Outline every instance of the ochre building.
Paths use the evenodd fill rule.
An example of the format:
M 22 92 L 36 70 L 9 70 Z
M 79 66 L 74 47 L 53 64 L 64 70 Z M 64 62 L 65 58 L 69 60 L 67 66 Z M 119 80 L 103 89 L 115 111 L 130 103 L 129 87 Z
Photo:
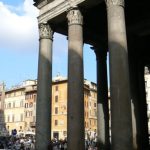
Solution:
M 36 125 L 36 110 L 37 88 L 37 81 L 35 80 L 26 80 L 28 81 L 24 81 L 22 85 L 18 86 L 6 91 L 5 94 L 4 111 L 6 127 L 10 134 L 13 129 L 17 129 L 18 134 L 19 133 L 35 133 Z M 53 79 L 52 94 L 52 120 L 51 124 L 52 126 L 52 130 L 51 137 L 54 138 L 63 139 L 67 137 L 67 83 L 67 79 L 63 77 L 59 76 L 58 76 Z M 84 113 L 85 117 L 85 137 L 86 139 L 89 134 L 90 138 L 94 138 L 96 136 L 97 128 L 97 94 L 97 89 L 96 84 L 85 79 L 84 84 L 84 105 L 85 109 Z

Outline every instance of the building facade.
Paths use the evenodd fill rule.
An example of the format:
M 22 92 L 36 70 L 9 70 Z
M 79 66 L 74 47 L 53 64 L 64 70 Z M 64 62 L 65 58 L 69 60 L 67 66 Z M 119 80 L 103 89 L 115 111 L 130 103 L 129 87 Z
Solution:
M 35 84 L 35 81 L 33 80 L 26 80 L 28 81 L 24 81 L 21 85 L 13 87 L 12 89 L 6 91 L 5 94 L 4 111 L 6 127 L 10 134 L 11 134 L 12 130 L 16 129 L 18 133 L 19 132 L 26 132 L 28 130 L 27 125 L 28 123 L 26 121 L 26 106 L 27 108 L 26 99 L 26 90 L 31 86 Z
M 0 83 L 0 135 L 4 135 L 3 134 L 5 131 L 5 126 L 4 113 L 4 107 L 5 93 L 5 84 L 4 83 Z
M 145 69 L 145 87 L 146 93 L 147 107 L 147 111 L 148 125 L 148 131 L 150 135 L 150 73 L 147 67 Z
M 63 138 L 67 137 L 67 99 L 67 79 L 61 77 L 57 77 L 53 79 L 52 94 L 52 132 L 51 136 L 54 137 L 56 137 L 60 139 L 65 139 Z M 85 123 L 84 121 L 85 131 L 85 137 L 86 139 L 89 135 L 90 138 L 94 138 L 95 135 L 96 137 L 97 123 L 97 97 L 96 99 L 97 93 L 96 84 L 89 81 L 85 80 L 84 85 L 84 117 Z
M 24 106 L 25 112 L 24 110 L 25 114 L 25 129 L 27 132 L 31 132 L 35 133 L 35 129 L 36 115 L 36 105 L 37 91 L 37 87 L 36 82 L 35 80 L 35 84 L 31 85 L 27 87 L 26 86 L 25 95 L 25 102 Z
M 15 87 L 5 92 L 6 97 L 5 98 L 4 109 L 5 107 L 4 115 L 5 113 L 5 119 L 6 127 L 10 134 L 13 129 L 16 129 L 18 133 L 35 133 L 36 125 L 36 110 L 37 88 L 37 81 L 35 80 L 26 80 L 28 81 L 24 81 L 22 85 L 18 87 Z M 60 139 L 63 139 L 67 137 L 67 104 L 68 100 L 67 95 L 67 79 L 63 77 L 59 76 L 58 76 L 53 79 L 52 94 L 52 118 L 51 122 L 52 128 L 51 138 L 56 137 Z M 84 106 L 85 125 L 84 123 L 85 129 L 85 138 L 93 138 L 96 136 L 97 128 L 97 94 L 97 89 L 96 84 L 85 79 L 84 84 Z
M 25 98 L 24 89 L 22 86 L 21 88 L 17 88 L 10 90 L 6 91 L 5 95 L 6 95 L 5 99 L 5 103 L 4 108 L 5 106 L 5 111 L 4 111 L 6 127 L 10 134 L 13 129 L 15 129 L 19 132 L 20 130 L 20 132 L 24 130 L 25 125 L 24 120 L 24 104 Z

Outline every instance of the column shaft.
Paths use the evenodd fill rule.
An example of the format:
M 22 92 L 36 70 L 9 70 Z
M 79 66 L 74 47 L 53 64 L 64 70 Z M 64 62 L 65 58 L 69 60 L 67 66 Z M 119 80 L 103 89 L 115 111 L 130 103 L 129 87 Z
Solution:
M 111 150 L 132 150 L 132 125 L 131 110 L 130 93 L 129 76 L 128 59 L 127 48 L 126 31 L 125 27 L 124 8 L 124 0 L 106 0 L 107 7 L 108 27 L 108 40 L 109 44 L 110 60 L 110 83 L 111 105 L 111 124 L 112 146 Z
M 108 93 L 107 72 L 106 59 L 107 51 L 102 51 L 101 49 L 97 49 L 95 50 L 97 61 L 97 113 L 97 122 L 98 140 L 98 145 L 99 149 L 104 150 L 108 150 L 110 145 L 109 138 L 109 116 L 108 99 Z
M 132 116 L 133 134 L 133 149 L 136 150 L 143 150 L 148 149 L 149 144 L 148 137 L 148 131 L 147 112 L 147 108 L 145 90 L 144 71 L 144 66 L 142 62 L 140 61 L 142 60 L 138 53 L 135 54 L 135 50 L 138 51 L 139 45 L 138 46 L 136 45 L 137 41 L 135 41 L 134 40 L 135 47 L 131 46 L 129 47 L 133 48 L 128 50 L 130 50 L 129 52 L 130 72 L 131 91 L 132 112 Z M 133 45 L 133 40 L 132 43 Z M 135 38 L 133 39 L 135 40 Z
M 69 23 L 68 38 L 69 45 L 68 46 L 69 49 L 68 54 L 68 110 L 67 115 L 68 113 L 67 133 L 68 149 L 71 150 L 84 150 L 84 97 L 83 68 L 83 41 L 82 20 L 82 16 L 79 10 L 78 9 L 74 9 L 69 11 L 68 15 L 67 15 Z
M 138 138 L 139 140 L 140 130 L 140 123 L 139 121 L 140 117 L 139 113 L 140 115 L 139 104 L 139 98 L 138 83 L 138 78 L 137 63 L 135 58 L 130 56 L 130 75 L 131 91 L 131 98 L 132 114 L 132 124 L 133 128 L 132 126 L 133 132 L 133 149 L 139 149 L 139 142 Z
M 52 31 L 49 26 L 48 24 L 42 24 L 39 26 L 40 34 L 40 42 L 39 55 L 38 72 L 38 76 L 37 95 L 36 114 L 36 150 L 44 150 L 48 149 L 48 146 L 50 142 L 51 136 L 51 103 L 52 79 Z

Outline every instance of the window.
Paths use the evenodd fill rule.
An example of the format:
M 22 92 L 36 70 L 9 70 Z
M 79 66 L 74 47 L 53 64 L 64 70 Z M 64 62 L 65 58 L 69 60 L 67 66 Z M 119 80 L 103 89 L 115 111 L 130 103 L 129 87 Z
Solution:
M 94 107 L 96 107 L 96 103 L 94 103 Z
M 55 120 L 55 126 L 59 125 L 58 124 L 58 120 Z
M 15 117 L 13 113 L 12 118 L 12 122 L 16 121 L 15 120 Z
M 58 102 L 58 96 L 55 96 L 55 102 Z
M 32 116 L 32 111 L 29 111 L 29 116 Z
M 25 103 L 25 108 L 28 108 L 28 103 Z
M 29 104 L 30 109 L 32 106 L 33 108 L 33 103 L 31 101 Z
M 8 103 L 7 108 L 11 108 L 11 103 Z
M 25 115 L 27 118 L 28 116 L 28 112 L 26 110 Z
M 20 101 L 20 107 L 23 107 L 23 101 Z
M 55 86 L 55 91 L 58 91 L 58 86 Z
M 58 107 L 55 107 L 55 114 L 58 114 Z
M 22 123 L 23 119 L 23 114 L 21 114 L 20 116 L 20 120 Z
M 36 95 L 33 95 L 34 103 L 36 100 Z
M 15 108 L 15 102 L 13 102 L 13 108 Z
M 7 122 L 10 122 L 10 116 L 8 114 Z

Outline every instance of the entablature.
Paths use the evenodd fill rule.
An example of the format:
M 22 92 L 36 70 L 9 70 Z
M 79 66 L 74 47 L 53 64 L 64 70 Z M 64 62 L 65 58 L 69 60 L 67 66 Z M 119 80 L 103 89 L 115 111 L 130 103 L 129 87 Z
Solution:
M 47 22 L 52 19 L 56 17 L 61 14 L 62 14 L 72 8 L 76 6 L 85 1 L 86 0 L 57 0 L 51 1 L 49 4 L 47 0 L 45 0 L 43 1 L 37 6 L 40 10 L 39 12 L 39 16 L 38 19 L 39 23 L 46 22 Z

